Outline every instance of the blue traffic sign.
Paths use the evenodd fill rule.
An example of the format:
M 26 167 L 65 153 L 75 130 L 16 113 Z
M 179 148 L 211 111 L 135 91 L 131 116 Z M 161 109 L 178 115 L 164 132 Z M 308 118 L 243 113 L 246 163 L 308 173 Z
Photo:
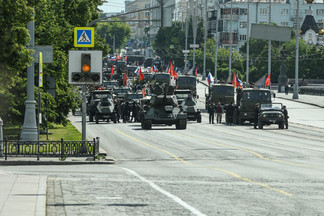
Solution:
M 94 47 L 94 28 L 92 27 L 75 27 L 74 30 L 74 46 L 77 47 Z

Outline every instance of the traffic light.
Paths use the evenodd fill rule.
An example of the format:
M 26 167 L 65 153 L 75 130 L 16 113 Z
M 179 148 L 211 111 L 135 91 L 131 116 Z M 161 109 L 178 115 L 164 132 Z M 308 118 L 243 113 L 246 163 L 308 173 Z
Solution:
M 70 51 L 69 54 L 69 83 L 72 84 L 78 85 L 83 84 L 100 84 L 102 80 L 102 52 L 100 51 Z

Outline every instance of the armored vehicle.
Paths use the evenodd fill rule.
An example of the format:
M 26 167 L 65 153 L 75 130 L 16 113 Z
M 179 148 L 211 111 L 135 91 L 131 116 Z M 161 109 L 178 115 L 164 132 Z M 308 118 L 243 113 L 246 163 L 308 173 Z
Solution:
M 183 75 L 179 75 L 176 82 L 177 89 L 182 90 L 189 90 L 191 91 L 193 96 L 195 97 L 197 96 L 197 92 L 196 87 L 197 80 L 195 76 Z
M 88 97 L 87 104 L 87 113 L 89 116 L 89 121 L 92 122 L 93 122 L 95 114 L 96 114 L 97 110 L 97 106 L 101 99 L 104 98 L 108 98 L 112 97 L 111 91 L 107 90 L 97 90 L 90 92 L 90 93 Z
M 269 89 L 247 88 L 239 89 L 238 87 L 236 94 L 236 103 L 233 118 L 234 123 L 238 124 L 242 124 L 246 121 L 249 121 L 250 123 L 254 122 L 254 112 L 255 104 L 258 103 L 271 103 L 271 92 Z
M 193 121 L 198 121 L 196 122 L 201 123 L 201 113 L 197 106 L 197 104 L 195 100 L 194 99 L 192 94 L 188 94 L 188 97 L 183 100 L 181 104 L 181 109 L 182 107 L 183 112 L 187 114 L 187 119 Z
M 259 129 L 263 129 L 264 124 L 265 125 L 278 124 L 278 128 L 280 129 L 284 129 L 284 115 L 282 111 L 282 104 L 280 103 L 261 103 L 260 106 L 260 111 L 258 119 L 258 125 Z
M 114 110 L 114 105 L 113 101 L 112 94 L 108 95 L 108 97 L 102 98 L 101 98 L 97 105 L 97 109 L 95 113 L 95 120 L 97 125 L 99 122 L 99 120 L 106 120 L 108 123 L 110 119 L 112 121 L 115 123 L 117 122 L 116 112 L 115 114 Z
M 150 102 L 149 106 L 145 106 L 142 117 L 141 125 L 143 129 L 151 129 L 153 124 L 163 124 L 171 126 L 175 124 L 177 129 L 186 129 L 187 123 L 187 114 L 182 111 L 178 105 L 177 100 L 175 95 L 167 95 L 168 91 L 169 85 L 165 84 L 163 88 L 163 95 L 158 95 L 156 94 L 151 96 Z

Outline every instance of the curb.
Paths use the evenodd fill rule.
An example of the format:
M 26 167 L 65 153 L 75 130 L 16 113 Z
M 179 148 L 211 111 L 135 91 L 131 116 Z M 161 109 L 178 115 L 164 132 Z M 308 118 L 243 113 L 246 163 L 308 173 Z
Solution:
M 323 106 L 316 104 L 308 102 L 298 100 L 294 99 L 293 99 L 282 97 L 278 96 L 280 97 L 275 97 L 277 98 L 284 99 L 282 100 L 287 100 L 291 101 L 305 104 L 315 106 L 320 108 L 324 108 L 324 106 Z
M 9 161 L 11 160 L 4 161 L 0 161 L 0 166 L 12 166 L 27 165 L 25 166 L 32 165 L 88 165 L 93 164 L 91 165 L 97 164 L 95 165 L 102 164 L 107 164 L 107 165 L 111 164 L 115 164 L 115 160 L 111 159 L 106 159 L 108 160 L 96 161 L 39 161 L 35 160 L 35 161 L 22 160 L 16 161 L 18 160 L 13 161 L 15 160 Z

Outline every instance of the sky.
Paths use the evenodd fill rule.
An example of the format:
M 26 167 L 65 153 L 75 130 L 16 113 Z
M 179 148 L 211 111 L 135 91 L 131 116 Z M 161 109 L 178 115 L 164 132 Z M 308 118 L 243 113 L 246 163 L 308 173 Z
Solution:
M 125 7 L 124 0 L 107 0 L 108 3 L 104 3 L 101 7 L 98 8 L 102 10 L 103 10 L 104 13 L 116 12 L 125 11 Z

